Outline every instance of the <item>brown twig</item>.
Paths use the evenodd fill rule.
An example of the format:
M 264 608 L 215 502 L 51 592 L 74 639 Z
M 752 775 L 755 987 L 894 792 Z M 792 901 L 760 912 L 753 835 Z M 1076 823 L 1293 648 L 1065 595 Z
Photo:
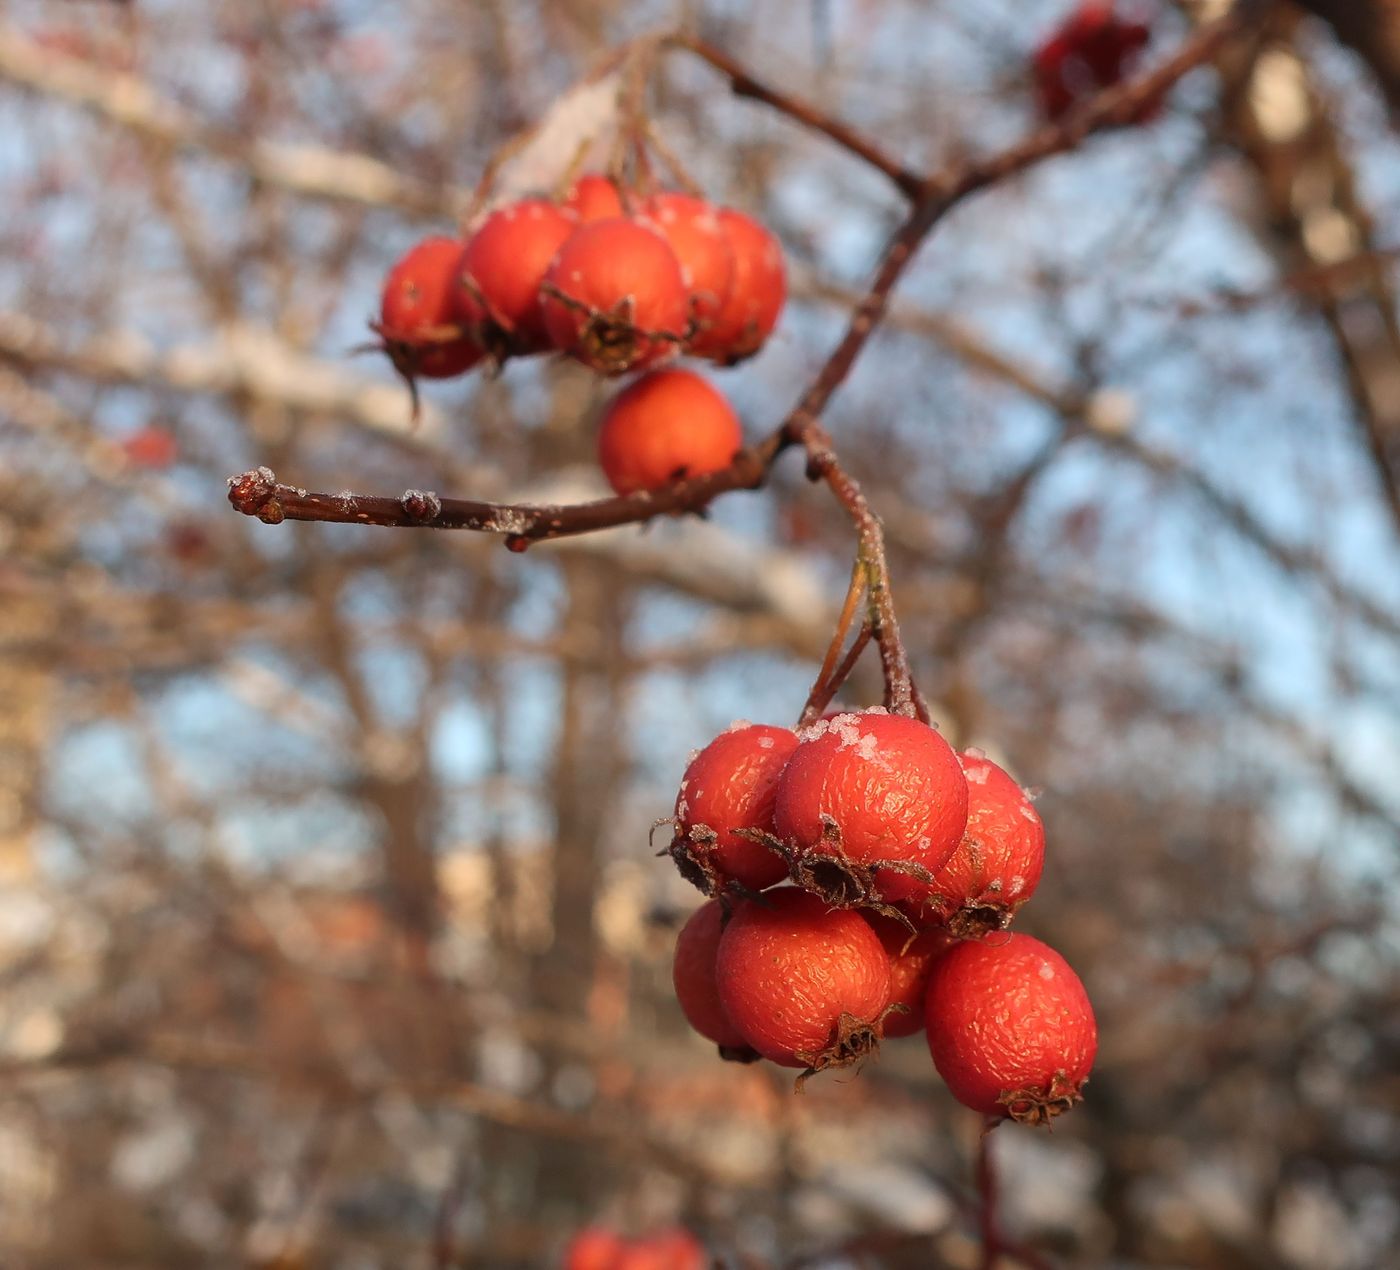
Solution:
M 782 451 L 800 444 L 806 452 L 808 477 L 825 482 L 853 520 L 868 589 L 868 628 L 880 651 L 887 708 L 911 715 L 927 714 L 916 693 L 894 612 L 882 527 L 854 478 L 844 470 L 820 418 L 833 394 L 845 380 L 884 317 L 894 287 L 935 225 L 965 198 L 1074 147 L 1097 130 L 1129 123 L 1187 72 L 1204 62 L 1265 3 L 1258 0 L 1195 32 L 1170 59 L 1135 80 L 1095 96 L 1061 122 L 1044 127 L 1015 146 L 983 160 L 964 163 L 927 178 L 914 176 L 848 129 L 806 104 L 764 87 L 724 55 L 684 36 L 671 41 L 696 53 L 729 76 L 735 91 L 762 101 L 827 136 L 891 177 L 913 201 L 908 215 L 889 240 L 871 284 L 854 308 L 844 335 L 784 421 L 756 447 L 742 451 L 727 468 L 706 477 L 676 482 L 662 489 L 570 506 L 537 506 L 445 498 L 414 490 L 398 498 L 371 495 L 314 493 L 279 483 L 268 468 L 258 468 L 230 480 L 229 500 L 236 509 L 270 523 L 293 520 L 470 530 L 501 535 L 512 550 L 524 550 L 532 543 L 649 521 L 661 515 L 700 511 L 723 492 L 760 487 Z

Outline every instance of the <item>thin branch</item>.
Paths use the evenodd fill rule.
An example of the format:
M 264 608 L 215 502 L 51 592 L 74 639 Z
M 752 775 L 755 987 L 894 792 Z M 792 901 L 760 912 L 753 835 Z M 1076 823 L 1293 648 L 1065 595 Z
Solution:
M 162 96 L 138 75 L 103 68 L 85 60 L 46 49 L 10 27 L 0 28 L 0 78 L 52 98 L 67 101 L 145 138 L 179 150 L 208 152 L 244 168 L 261 183 L 301 196 L 389 208 L 424 217 L 450 217 L 459 195 L 418 182 L 368 155 L 248 138 L 221 128 Z

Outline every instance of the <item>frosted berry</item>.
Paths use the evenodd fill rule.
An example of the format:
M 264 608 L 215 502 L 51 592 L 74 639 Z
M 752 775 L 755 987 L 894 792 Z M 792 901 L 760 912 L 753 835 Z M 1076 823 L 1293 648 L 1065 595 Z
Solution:
M 429 237 L 412 248 L 390 269 L 383 288 L 380 321 L 374 326 L 397 369 L 407 377 L 448 378 L 470 369 L 483 355 L 482 349 L 459 327 L 453 304 L 453 291 L 463 244 L 453 238 Z
M 725 1056 L 743 1059 L 749 1057 L 749 1047 L 744 1037 L 728 1018 L 720 1002 L 716 981 L 716 955 L 724 923 L 724 909 L 719 900 L 710 899 L 693 913 L 678 934 L 673 964 L 673 982 L 678 1002 L 687 1020 L 697 1033 L 718 1045 Z
M 910 1036 L 923 1030 L 925 1025 L 924 1004 L 927 984 L 934 961 L 958 941 L 944 929 L 933 928 L 915 934 L 901 921 L 874 912 L 863 912 L 863 916 L 878 936 L 890 959 L 890 1012 L 884 1022 L 884 1037 L 891 1038 Z M 904 1006 L 904 1012 L 892 1007 Z
M 774 833 L 773 816 L 778 781 L 787 760 L 799 743 L 789 729 L 764 725 L 734 727 L 715 738 L 690 761 L 682 780 L 675 807 L 674 837 L 669 850 L 684 876 L 708 894 L 716 894 L 733 882 L 750 891 L 759 891 L 786 878 L 789 867 L 780 856 L 752 835 Z
M 701 199 L 677 192 L 663 192 L 650 197 L 641 205 L 640 218 L 663 235 L 671 245 L 681 266 L 690 297 L 690 331 L 695 334 L 713 326 L 729 298 L 734 271 L 734 255 L 717 208 Z
M 549 201 L 533 199 L 509 205 L 491 213 L 467 243 L 461 255 L 454 297 L 456 319 L 477 334 L 478 342 L 500 357 L 541 351 L 550 346 L 541 309 L 540 288 L 552 259 L 577 226 L 573 218 Z
M 786 297 L 786 279 L 781 244 L 766 228 L 751 218 L 731 209 L 722 209 L 718 216 L 732 255 L 733 271 L 729 294 L 708 328 L 699 331 L 690 344 L 694 354 L 732 365 L 757 353 L 777 325 Z
M 563 203 L 564 209 L 574 215 L 579 225 L 623 216 L 625 211 L 617 186 L 609 177 L 598 173 L 585 173 L 578 178 L 565 196 Z
M 609 403 L 601 424 L 598 444 L 599 462 L 613 490 L 620 494 L 659 488 L 680 478 L 706 475 L 726 468 L 744 444 L 739 420 L 723 395 L 697 374 L 680 368 L 649 372 L 630 385 Z
M 801 743 L 789 760 L 779 784 L 775 807 L 775 831 L 786 847 L 794 880 L 838 905 L 883 904 L 926 894 L 929 883 L 955 849 L 967 825 L 968 785 L 955 752 L 936 730 L 916 719 L 869 710 L 820 720 L 799 734 Z
M 1034 893 L 1042 873 L 1045 849 L 1044 827 L 1028 796 L 1009 774 L 978 752 L 970 751 L 961 756 L 970 796 L 966 832 L 946 863 L 936 871 L 927 896 L 912 898 L 909 910 L 917 922 L 933 921 L 945 924 L 959 937 L 970 938 L 1007 926 L 1017 909 Z
M 815 894 L 784 886 L 738 903 L 721 937 L 717 957 L 717 981 L 724 1012 L 756 1051 L 777 1064 L 817 1071 L 856 1062 L 877 1049 L 890 989 L 889 957 L 876 934 L 856 912 L 832 910 Z
M 1045 1123 L 1079 1101 L 1097 1050 L 1097 1032 L 1093 1011 L 1080 979 L 1057 952 L 1030 936 L 1000 932 L 980 941 L 961 942 L 936 960 L 930 974 L 925 1003 L 927 1039 L 936 1068 L 957 1100 L 986 1115 L 1008 1117 L 1026 1123 Z
M 674 251 L 660 234 L 630 219 L 613 218 L 582 225 L 564 243 L 545 277 L 543 306 L 546 328 L 555 347 L 601 373 L 617 374 L 652 363 L 677 353 L 688 322 L 688 293 Z

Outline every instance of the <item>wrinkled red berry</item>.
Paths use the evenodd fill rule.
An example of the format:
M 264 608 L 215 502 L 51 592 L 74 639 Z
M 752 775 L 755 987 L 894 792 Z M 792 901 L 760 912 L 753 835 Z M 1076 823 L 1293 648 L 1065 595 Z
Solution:
M 789 729 L 765 725 L 739 725 L 719 735 L 690 761 L 681 783 L 675 806 L 675 834 L 670 850 L 685 877 L 710 895 L 733 883 L 757 892 L 786 878 L 789 867 L 779 855 L 747 834 L 772 834 L 774 808 L 779 776 L 799 741 Z
M 673 963 L 673 982 L 678 1002 L 687 1020 L 697 1033 L 725 1049 L 740 1050 L 747 1048 L 747 1042 L 725 1013 L 720 1001 L 716 981 L 716 956 L 724 922 L 724 910 L 719 900 L 710 899 L 691 915 L 678 934 Z
M 1042 942 L 1022 934 L 996 933 L 983 940 L 961 942 L 938 958 L 931 969 L 925 1002 L 927 1040 L 936 1068 L 958 1101 L 988 1116 L 1004 1116 L 1028 1123 L 1045 1123 L 1077 1102 L 1098 1048 L 1094 1013 L 1081 981 L 1061 956 Z
M 944 929 L 934 928 L 914 934 L 902 921 L 876 913 L 864 912 L 862 916 L 877 934 L 890 959 L 890 1006 L 905 1006 L 905 1011 L 891 1010 L 884 1022 L 885 1038 L 906 1037 L 922 1031 L 925 1025 L 924 1004 L 928 979 L 935 960 L 957 941 Z
M 915 719 L 876 711 L 840 714 L 805 729 L 780 781 L 775 806 L 775 832 L 790 847 L 794 879 L 836 904 L 887 903 L 925 893 L 933 875 L 951 855 L 967 826 L 968 786 L 955 752 L 935 729 Z
M 927 895 L 912 897 L 908 911 L 917 923 L 933 921 L 949 925 L 954 934 L 968 939 L 1008 925 L 1016 910 L 1035 892 L 1044 867 L 1045 829 L 1028 796 L 1010 775 L 979 753 L 971 750 L 961 757 L 970 795 L 966 832 L 946 863 L 936 871 Z
M 719 997 L 725 1012 L 754 1050 L 779 1065 L 820 1070 L 857 1061 L 876 1049 L 890 988 L 889 958 L 874 931 L 856 912 L 830 909 L 818 896 L 789 886 L 738 903 L 721 937 L 716 962 Z

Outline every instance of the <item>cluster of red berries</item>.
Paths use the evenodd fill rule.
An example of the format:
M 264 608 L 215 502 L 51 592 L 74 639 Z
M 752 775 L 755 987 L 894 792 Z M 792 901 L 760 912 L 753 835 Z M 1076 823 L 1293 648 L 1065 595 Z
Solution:
M 1119 17 L 1111 0 L 1084 0 L 1035 52 L 1032 64 L 1033 79 L 1040 108 L 1046 119 L 1057 121 L 1092 95 L 1122 82 L 1136 67 L 1151 37 L 1149 25 Z M 1146 104 L 1134 122 L 1148 122 L 1161 112 L 1161 99 Z
M 440 236 L 421 241 L 393 266 L 384 284 L 380 320 L 373 325 L 384 349 L 407 380 L 460 375 L 482 362 L 498 365 L 508 358 L 557 351 L 607 376 L 643 369 L 684 353 L 731 367 L 758 352 L 777 324 L 786 296 L 785 266 L 777 237 L 745 214 L 672 190 L 635 197 L 601 174 L 585 174 L 558 203 L 541 197 L 521 200 L 492 212 L 466 241 Z M 703 378 L 687 370 L 666 369 L 643 376 L 616 397 L 606 411 L 599 439 L 600 465 L 619 494 L 660 487 L 680 477 L 705 475 L 726 467 L 743 444 L 740 423 L 726 399 Z
M 706 1270 L 709 1260 L 703 1248 L 689 1232 L 680 1228 L 662 1231 L 645 1237 L 629 1240 L 605 1227 L 595 1226 L 579 1231 L 568 1244 L 564 1252 L 562 1270 Z
M 1042 1124 L 1077 1101 L 1096 1054 L 1094 1015 L 1080 980 L 1054 949 L 1005 928 L 1039 885 L 1045 846 L 1044 828 L 1027 795 L 1005 771 L 975 750 L 958 755 L 936 729 L 914 718 L 877 709 L 832 714 L 797 732 L 739 722 L 691 758 L 678 792 L 669 851 L 684 876 L 711 897 L 687 922 L 678 936 L 673 973 L 679 1003 L 690 1024 L 732 1060 L 772 1062 L 813 1072 L 854 1062 L 874 1052 L 881 1039 L 925 1032 L 934 1063 L 957 1100 L 987 1115 Z

